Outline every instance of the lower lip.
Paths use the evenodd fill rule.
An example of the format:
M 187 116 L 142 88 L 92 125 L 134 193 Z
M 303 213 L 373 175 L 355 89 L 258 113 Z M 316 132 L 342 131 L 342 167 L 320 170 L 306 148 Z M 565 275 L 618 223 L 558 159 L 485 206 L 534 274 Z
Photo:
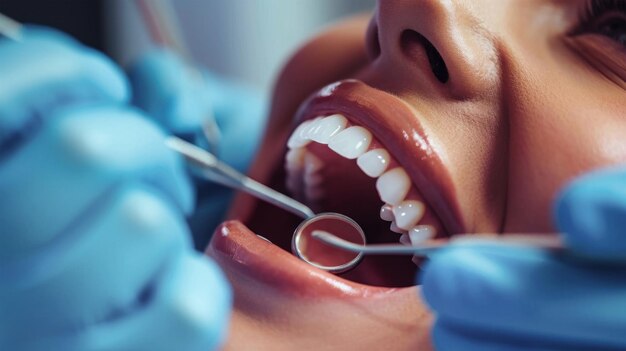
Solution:
M 369 297 L 403 289 L 376 287 L 359 284 L 341 278 L 307 264 L 278 247 L 258 237 L 240 222 L 230 221 L 222 224 L 216 231 L 207 250 L 207 254 L 216 260 L 228 275 L 239 274 L 255 280 L 284 292 L 304 297 Z

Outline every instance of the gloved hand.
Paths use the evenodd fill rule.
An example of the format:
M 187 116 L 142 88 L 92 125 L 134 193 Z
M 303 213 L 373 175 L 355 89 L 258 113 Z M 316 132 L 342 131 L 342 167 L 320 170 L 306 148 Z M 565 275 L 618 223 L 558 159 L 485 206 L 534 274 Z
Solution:
M 59 33 L 44 29 L 25 27 L 20 42 L 0 40 L 0 224 L 0 350 L 209 350 L 220 346 L 228 323 L 231 295 L 226 281 L 216 265 L 192 250 L 184 215 L 193 209 L 193 194 L 180 158 L 165 147 L 163 132 L 139 112 L 128 107 L 129 93 L 127 82 L 118 68 L 102 55 Z
M 214 117 L 221 133 L 217 156 L 222 160 L 240 171 L 245 173 L 259 143 L 265 121 L 266 114 L 264 101 L 259 93 L 251 89 L 196 68 L 192 69 L 182 59 L 166 49 L 158 49 L 148 53 L 130 66 L 128 73 L 133 91 L 133 103 L 153 117 L 166 130 L 198 145 L 208 144 L 202 134 L 202 126 L 207 118 Z M 233 193 L 230 189 L 201 180 L 196 183 L 197 190 L 198 206 L 190 222 L 198 249 L 204 249 L 213 230 L 222 220 Z
M 552 254 L 536 249 L 481 245 L 453 245 L 434 257 L 425 269 L 423 277 L 423 295 L 436 314 L 433 338 L 437 350 L 622 350 L 626 349 L 626 213 L 626 168 L 594 172 L 579 179 L 565 188 L 555 205 L 556 222 L 569 251 L 561 254 Z

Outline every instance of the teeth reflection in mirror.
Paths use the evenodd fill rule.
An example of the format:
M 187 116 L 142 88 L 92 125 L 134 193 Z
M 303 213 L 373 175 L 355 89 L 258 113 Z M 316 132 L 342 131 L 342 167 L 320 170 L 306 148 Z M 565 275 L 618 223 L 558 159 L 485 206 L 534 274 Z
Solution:
M 382 206 L 380 210 L 380 218 L 383 220 L 391 222 L 394 218 L 391 205 L 386 204 Z
M 405 170 L 400 167 L 398 167 L 384 173 L 377 179 L 376 186 L 379 196 L 383 202 L 393 205 L 398 205 L 406 197 L 411 185 L 410 180 Z
M 295 148 L 302 147 L 308 144 L 310 140 L 306 138 L 306 133 L 312 121 L 305 121 L 296 128 L 290 137 L 287 143 L 288 148 L 292 149 Z
M 434 238 L 435 234 L 435 230 L 432 226 L 426 225 L 417 225 L 407 232 L 409 237 L 412 245 L 418 245 L 422 243 L 427 240 Z
M 331 137 L 328 145 L 331 150 L 344 157 L 350 159 L 355 159 L 364 153 L 365 153 L 371 142 L 372 136 L 370 132 L 364 128 L 359 126 L 354 126 L 346 129 Z
M 419 201 L 411 200 L 403 201 L 398 205 L 393 206 L 393 211 L 395 222 L 400 229 L 408 230 L 412 228 L 420 221 L 424 214 L 424 204 Z
M 362 171 L 366 174 L 371 177 L 377 177 L 381 175 L 385 171 L 389 164 L 390 156 L 388 152 L 383 148 L 371 150 L 362 155 L 358 157 L 357 162 Z
M 323 144 L 328 144 L 331 138 L 337 134 L 345 129 L 347 124 L 347 120 L 343 115 L 336 114 L 323 118 L 317 125 L 315 129 L 311 132 L 310 137 L 315 142 Z

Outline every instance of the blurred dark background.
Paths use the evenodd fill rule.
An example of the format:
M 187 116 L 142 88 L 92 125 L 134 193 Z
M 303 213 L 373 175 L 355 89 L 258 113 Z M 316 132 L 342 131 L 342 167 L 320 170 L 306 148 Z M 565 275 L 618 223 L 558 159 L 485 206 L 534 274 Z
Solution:
M 60 0 L 56 1 L 40 0 L 0 0 L 0 12 L 22 23 L 28 23 L 45 25 L 59 29 L 70 34 L 85 44 L 105 52 L 105 47 L 103 6 L 104 0 Z
M 162 2 L 167 3 L 173 18 L 179 22 L 181 34 L 189 47 L 194 61 L 216 73 L 244 83 L 266 94 L 270 93 L 273 80 L 287 57 L 306 40 L 326 26 L 346 16 L 360 12 L 370 12 L 374 6 L 374 0 L 265 0 L 259 1 L 239 0 L 168 0 Z M 146 30 L 143 19 L 134 0 L 0 0 L 0 12 L 23 23 L 49 26 L 70 34 L 86 45 L 104 52 L 120 65 L 125 66 L 153 47 L 153 43 Z

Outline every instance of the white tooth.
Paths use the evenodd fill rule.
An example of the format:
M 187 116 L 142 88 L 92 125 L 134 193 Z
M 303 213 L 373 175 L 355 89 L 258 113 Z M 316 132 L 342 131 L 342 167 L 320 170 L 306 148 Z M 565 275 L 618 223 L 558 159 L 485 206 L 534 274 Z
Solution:
M 322 168 L 324 164 L 323 163 L 317 156 L 310 152 L 305 152 L 303 156 L 304 170 L 305 174 L 313 174 L 315 173 Z
M 420 225 L 412 228 L 408 233 L 409 238 L 412 245 L 418 245 L 422 243 L 427 240 L 431 239 L 436 235 L 435 230 L 432 226 L 426 225 Z
M 398 227 L 405 230 L 409 230 L 415 226 L 424 215 L 424 204 L 419 201 L 411 200 L 406 201 L 402 201 L 399 205 L 393 206 L 392 210 L 394 215 L 395 221 Z
M 398 227 L 394 220 L 390 225 L 390 230 L 396 233 L 402 234 L 406 234 L 406 231 Z
M 371 150 L 362 155 L 358 157 L 357 162 L 362 171 L 366 174 L 371 177 L 378 177 L 385 171 L 389 164 L 390 156 L 386 150 L 381 148 L 382 149 L 377 149 Z
M 407 245 L 407 246 L 411 245 L 411 242 L 408 234 L 402 234 L 400 238 L 399 237 L 399 242 L 403 244 L 403 245 Z
M 308 126 L 303 132 L 302 135 L 305 139 L 310 140 L 312 136 L 318 128 L 320 121 L 321 123 L 322 117 L 316 117 L 315 119 L 311 120 L 311 122 Z
M 310 138 L 314 141 L 323 144 L 328 144 L 331 138 L 346 128 L 347 123 L 347 119 L 341 115 L 338 114 L 330 116 L 324 118 L 318 123 L 316 127 L 311 133 Z
M 312 121 L 308 120 L 299 125 L 294 131 L 290 137 L 287 143 L 288 148 L 292 149 L 295 148 L 302 147 L 308 144 L 310 140 L 306 138 L 305 133 L 312 122 Z
M 364 128 L 359 126 L 354 126 L 346 129 L 331 137 L 328 145 L 331 150 L 344 157 L 350 159 L 355 159 L 364 153 L 368 148 L 372 138 L 372 136 L 370 132 Z
M 294 148 L 289 150 L 286 154 L 285 159 L 285 168 L 288 170 L 299 170 L 303 168 L 304 164 L 304 160 L 305 148 Z
M 398 167 L 384 173 L 377 179 L 376 186 L 379 196 L 383 202 L 393 205 L 398 205 L 405 197 L 410 189 L 411 183 L 407 174 L 402 167 Z
M 382 206 L 380 210 L 380 218 L 383 220 L 391 222 L 394 218 L 391 205 L 386 204 Z

